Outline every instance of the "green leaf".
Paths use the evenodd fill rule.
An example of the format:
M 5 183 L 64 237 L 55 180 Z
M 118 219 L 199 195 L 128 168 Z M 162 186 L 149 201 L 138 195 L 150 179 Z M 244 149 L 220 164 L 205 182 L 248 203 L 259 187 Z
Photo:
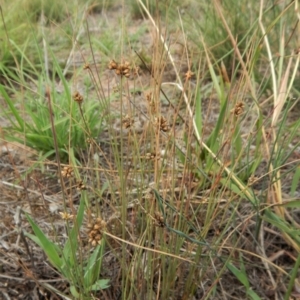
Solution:
M 102 279 L 98 280 L 92 287 L 92 290 L 95 291 L 96 291 L 108 288 L 110 286 L 109 283 L 109 279 Z
M 238 125 L 236 125 L 234 133 L 233 141 L 235 150 L 235 156 L 238 157 L 242 151 L 243 147 L 243 140 L 241 136 L 240 126 Z
M 247 294 L 254 300 L 260 300 L 260 298 L 254 291 L 250 289 L 250 285 L 245 271 L 244 268 L 241 271 L 229 262 L 226 265 L 227 267 L 233 274 L 245 287 L 247 291 Z
M 220 132 L 224 127 L 224 122 L 226 114 L 227 107 L 227 103 L 228 102 L 224 101 L 222 106 L 221 107 L 217 122 L 212 132 L 208 138 L 206 143 L 207 145 L 213 153 L 217 153 L 220 149 Z M 202 158 L 203 159 L 207 158 L 206 162 L 207 164 L 207 170 L 211 170 L 211 169 L 215 162 L 214 158 L 210 156 L 207 156 L 207 151 L 203 151 Z
M 300 178 L 300 169 L 299 165 L 296 169 L 295 173 L 292 180 L 291 188 L 290 193 L 293 196 L 294 195 L 296 191 L 299 186 Z
M 98 277 L 99 276 L 102 263 L 102 258 L 105 242 L 103 238 L 100 246 L 98 244 L 91 256 L 89 257 L 87 265 L 85 274 L 84 275 L 84 284 L 87 289 L 90 289 L 93 284 L 94 284 Z
M 69 237 L 64 247 L 63 251 L 63 255 L 66 259 L 68 262 L 71 257 L 71 261 L 73 264 L 76 259 L 76 257 L 72 258 L 72 255 L 71 246 L 73 250 L 74 255 L 76 253 L 78 246 L 78 238 L 77 240 L 78 233 L 83 221 L 84 211 L 84 202 L 85 201 L 81 200 L 76 219 L 74 226 L 70 232 Z
M 229 262 L 225 265 L 246 288 L 248 292 L 249 287 L 250 287 L 248 279 L 244 272 L 243 272 L 237 268 Z
M 279 206 L 282 206 L 288 208 L 299 208 L 300 206 L 300 200 L 292 200 L 294 201 L 290 201 Z
M 71 285 L 73 286 L 70 286 L 70 290 L 72 295 L 76 298 L 79 298 L 80 296 L 80 295 L 77 291 L 75 286 Z
M 209 59 L 208 60 L 208 64 L 211 78 L 214 84 L 214 87 L 216 91 L 218 97 L 222 104 L 222 99 L 224 99 L 224 93 L 222 87 L 221 81 L 222 81 L 221 77 L 217 75 L 212 64 L 210 63 Z M 209 57 L 208 56 L 206 57 L 209 58 Z
M 261 299 L 253 290 L 249 289 L 247 292 L 247 294 L 252 298 L 250 299 L 257 300 L 261 300 Z
M 200 135 L 202 132 L 202 105 L 201 92 L 199 87 L 197 87 L 195 102 L 195 121 L 198 132 Z
M 254 174 L 256 170 L 261 163 L 262 159 L 262 155 L 260 154 L 258 154 L 251 164 L 250 170 L 249 172 L 250 174 Z
M 27 220 L 28 220 L 36 236 L 39 241 L 38 245 L 43 249 L 47 256 L 51 264 L 59 270 L 61 271 L 62 261 L 59 255 L 57 250 L 58 248 L 54 243 L 49 240 L 35 223 L 27 213 L 26 214 Z
M 0 85 L 0 91 L 3 97 L 6 102 L 6 103 L 9 107 L 9 108 L 19 125 L 19 127 L 18 131 L 23 131 L 25 126 L 24 120 L 23 119 L 16 108 L 15 109 L 14 103 L 6 92 L 3 86 L 4 85 Z M 11 120 L 12 126 L 16 128 L 17 127 Z
M 29 237 L 32 241 L 33 241 L 39 246 L 40 246 L 41 249 L 43 245 L 42 244 L 40 241 L 40 239 L 36 236 L 27 232 L 25 232 L 25 236 Z
M 265 210 L 265 213 L 263 217 L 264 220 L 272 224 L 278 228 L 278 229 L 292 237 L 297 244 L 300 245 L 300 239 L 299 232 L 288 223 L 270 210 Z

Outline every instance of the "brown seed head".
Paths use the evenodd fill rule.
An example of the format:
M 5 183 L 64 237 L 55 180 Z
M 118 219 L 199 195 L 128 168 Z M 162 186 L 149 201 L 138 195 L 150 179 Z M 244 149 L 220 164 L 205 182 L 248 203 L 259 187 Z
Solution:
M 148 152 L 150 153 L 146 153 L 145 158 L 148 160 L 153 160 L 153 161 L 161 159 L 160 158 L 160 154 L 158 153 L 152 152 Z
M 90 66 L 87 62 L 83 67 L 84 70 L 90 69 Z
M 155 212 L 154 218 L 155 220 L 155 225 L 159 227 L 163 227 L 161 228 L 165 227 L 165 224 L 164 219 L 161 213 L 159 212 Z
M 248 184 L 249 186 L 253 185 L 256 181 L 258 181 L 259 178 L 253 175 L 251 175 L 248 179 Z
M 238 102 L 235 106 L 233 110 L 235 116 L 239 116 L 240 115 L 244 112 L 244 106 L 243 102 Z
M 158 129 L 159 130 L 161 130 L 165 132 L 169 131 L 169 126 L 166 119 L 162 116 L 161 117 L 155 118 L 155 122 Z
M 115 73 L 120 76 L 130 77 L 131 71 L 130 63 L 128 62 L 121 63 L 119 64 L 113 60 L 111 61 L 110 62 L 108 68 L 111 70 L 115 70 Z
M 194 73 L 189 70 L 185 73 L 185 76 L 186 80 L 190 80 L 194 75 Z
M 77 184 L 77 190 L 81 190 L 79 191 L 86 190 L 87 189 L 82 180 L 80 181 L 78 181 Z
M 148 102 L 152 102 L 152 92 L 147 92 L 145 95 L 146 99 Z
M 66 167 L 68 166 L 64 167 L 62 171 L 61 172 L 62 176 L 66 178 L 68 178 L 72 177 L 73 173 L 73 169 L 70 167 Z
M 72 215 L 66 212 L 59 212 L 59 214 L 60 214 L 62 219 L 65 220 L 72 220 L 74 217 L 74 215 Z
M 78 103 L 82 103 L 83 99 L 83 96 L 77 91 L 76 91 L 73 96 L 74 101 L 76 101 Z
M 134 123 L 134 119 L 127 115 L 122 119 L 122 124 L 125 129 L 127 129 L 131 127 L 132 127 L 132 126 Z
M 108 67 L 110 69 L 117 69 L 118 68 L 118 64 L 113 60 L 111 60 Z
M 140 70 L 138 66 L 136 67 L 134 67 L 132 71 L 133 71 L 133 75 L 136 76 L 139 74 L 139 70 Z
M 90 222 L 87 226 L 88 229 L 87 232 L 89 238 L 88 240 L 94 248 L 97 244 L 100 244 L 102 239 L 103 234 L 103 230 L 104 230 L 106 226 L 106 222 L 100 218 L 97 218 L 94 222 Z

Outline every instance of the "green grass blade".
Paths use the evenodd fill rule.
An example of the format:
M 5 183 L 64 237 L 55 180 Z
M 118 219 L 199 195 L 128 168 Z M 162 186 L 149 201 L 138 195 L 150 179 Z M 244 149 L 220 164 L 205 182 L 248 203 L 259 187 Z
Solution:
M 70 232 L 69 237 L 65 245 L 63 250 L 63 254 L 66 259 L 67 260 L 71 258 L 72 257 L 71 253 L 75 253 L 76 253 L 78 246 L 78 240 L 77 240 L 79 228 L 81 227 L 83 221 L 84 211 L 84 202 L 85 201 L 81 200 L 76 219 L 75 225 Z M 75 262 L 73 261 L 77 258 L 75 258 L 71 261 Z M 73 249 L 73 252 L 71 250 Z
M 246 288 L 248 290 L 250 286 L 248 279 L 244 272 L 240 270 L 233 265 L 229 262 L 228 262 L 226 266 L 233 274 Z
M 198 132 L 201 134 L 202 130 L 202 105 L 201 92 L 199 86 L 196 91 L 195 104 L 195 121 Z
M 300 208 L 300 200 L 292 200 L 294 201 L 290 201 L 281 205 L 284 207 L 289 208 Z
M 5 90 L 4 86 L 0 84 L 0 92 L 2 95 L 6 103 L 9 107 L 9 108 L 13 115 L 19 125 L 19 131 L 23 131 L 25 126 L 25 122 L 24 122 L 22 117 L 20 115 L 18 110 L 16 109 L 12 100 L 9 96 Z M 14 127 L 16 127 L 15 125 Z
M 108 288 L 110 286 L 109 283 L 109 279 L 98 279 L 100 280 L 96 281 L 95 285 L 94 283 L 93 285 L 91 289 L 93 290 L 91 291 L 97 291 Z
M 253 290 L 249 289 L 247 293 L 250 297 L 251 299 L 256 300 L 261 300 L 261 299 Z
M 266 209 L 263 218 L 264 220 L 272 224 L 278 228 L 279 230 L 285 234 L 289 235 L 298 245 L 300 245 L 300 241 L 299 230 L 296 228 L 295 228 L 277 215 L 268 209 Z
M 287 290 L 286 294 L 285 295 L 284 300 L 288 300 L 292 298 L 290 297 L 295 284 L 295 281 L 297 277 L 299 268 L 300 266 L 300 255 L 299 253 L 295 264 L 291 272 L 291 276 Z
M 300 167 L 299 165 L 296 169 L 296 170 L 293 177 L 291 186 L 290 193 L 293 196 L 294 195 L 299 186 L 300 178 Z
M 87 289 L 90 289 L 92 286 L 97 280 L 100 273 L 102 262 L 102 258 L 104 250 L 105 244 L 105 240 L 103 239 L 102 238 L 101 245 L 97 245 L 97 246 L 92 254 L 89 258 L 88 262 L 84 276 L 84 284 Z
M 256 300 L 260 300 L 261 298 L 252 290 L 251 290 L 249 281 L 248 280 L 246 273 L 246 270 L 243 268 L 240 270 L 233 265 L 229 262 L 227 262 L 226 266 L 241 283 L 245 286 L 247 293 L 247 294 L 251 299 Z
M 62 261 L 59 255 L 57 250 L 58 250 L 57 246 L 49 240 L 35 223 L 27 213 L 26 212 L 26 217 L 30 224 L 36 236 L 39 240 L 39 244 L 46 254 L 51 264 L 59 270 L 61 271 Z

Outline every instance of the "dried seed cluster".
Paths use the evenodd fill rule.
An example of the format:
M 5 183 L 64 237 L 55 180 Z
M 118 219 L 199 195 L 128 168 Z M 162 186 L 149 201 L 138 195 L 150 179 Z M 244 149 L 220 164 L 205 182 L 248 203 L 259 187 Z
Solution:
M 145 93 L 146 100 L 150 103 L 152 102 L 152 93 L 150 92 L 146 92 L 148 93 Z
M 66 178 L 69 178 L 73 176 L 73 169 L 70 167 L 66 167 L 68 166 L 64 167 L 62 171 L 61 172 L 62 176 Z
M 94 143 L 94 142 L 93 138 L 87 138 L 86 141 L 88 145 L 90 145 Z
M 148 189 L 144 191 L 144 199 L 151 200 L 151 201 L 155 199 L 154 198 L 153 193 L 151 188 L 148 188 Z
M 148 152 L 150 153 L 146 153 L 145 158 L 148 160 L 154 160 L 152 161 L 156 160 L 159 160 L 160 158 L 160 154 L 158 153 L 152 152 Z
M 235 106 L 234 110 L 233 111 L 235 116 L 237 116 L 241 115 L 244 111 L 244 104 L 242 102 L 238 102 Z
M 98 244 L 100 244 L 103 236 L 103 231 L 106 227 L 106 222 L 102 219 L 100 217 L 95 220 L 95 221 L 90 223 L 87 225 L 88 231 L 88 238 L 89 238 L 88 242 L 94 247 Z
M 169 131 L 169 126 L 166 119 L 162 116 L 161 117 L 155 118 L 155 123 L 157 127 L 158 130 L 161 130 L 165 132 Z
M 83 101 L 83 97 L 77 90 L 73 95 L 74 102 L 75 101 L 78 103 L 82 103 Z
M 159 227 L 163 227 L 161 228 L 165 227 L 165 224 L 164 219 L 161 213 L 159 212 L 155 212 L 154 218 L 155 220 L 155 225 Z
M 59 212 L 59 214 L 60 214 L 62 219 L 65 220 L 72 220 L 74 217 L 75 216 L 66 212 Z
M 82 191 L 87 189 L 85 185 L 82 180 L 81 180 L 77 182 L 77 190 L 78 190 Z
M 90 66 L 87 62 L 83 67 L 84 70 L 89 70 L 90 68 Z
M 251 175 L 248 179 L 248 184 L 249 186 L 253 185 L 256 181 L 258 181 L 259 178 L 253 175 Z
M 145 92 L 145 97 L 149 105 L 150 110 L 152 114 L 154 114 L 158 111 L 157 110 L 154 99 L 153 98 L 152 92 L 147 92 L 146 94 Z
M 125 129 L 127 129 L 131 127 L 134 123 L 134 119 L 127 115 L 122 119 L 122 124 Z
M 130 63 L 128 62 L 126 62 L 119 64 L 113 60 L 111 62 L 110 60 L 109 66 L 108 66 L 110 70 L 115 70 L 115 72 L 117 75 L 124 76 L 128 78 L 130 75 L 131 68 L 130 67 Z
M 190 80 L 194 75 L 194 73 L 189 70 L 185 73 L 185 76 L 186 80 Z

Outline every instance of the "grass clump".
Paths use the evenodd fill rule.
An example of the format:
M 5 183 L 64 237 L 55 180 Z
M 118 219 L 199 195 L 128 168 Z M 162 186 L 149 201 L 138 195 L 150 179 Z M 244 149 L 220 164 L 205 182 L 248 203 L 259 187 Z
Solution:
M 73 149 L 77 157 L 89 146 L 87 141 L 98 137 L 102 129 L 101 117 L 102 113 L 97 102 L 91 103 L 91 101 L 85 101 L 82 95 L 77 92 L 72 95 L 67 85 L 65 86 L 66 90 L 60 94 L 53 85 L 51 89 L 41 85 L 37 94 L 27 93 L 23 103 L 24 107 L 24 111 L 15 108 L 13 99 L 7 93 L 4 86 L 0 87 L 2 95 L 13 115 L 12 116 L 7 114 L 7 118 L 11 120 L 11 127 L 6 129 L 10 133 L 6 135 L 8 139 L 17 141 L 35 149 L 40 152 L 44 158 L 54 157 L 56 152 L 62 161 L 68 160 L 69 149 Z M 26 115 L 26 120 L 23 116 Z
M 54 213 L 48 238 L 28 214 L 27 218 L 35 235 L 30 234 L 28 226 L 25 233 L 44 250 L 50 263 L 69 284 L 72 297 L 83 299 L 100 296 L 109 299 L 267 299 L 271 297 L 287 299 L 297 292 L 297 273 L 299 262 L 298 210 L 299 206 L 299 174 L 297 150 L 299 146 L 299 120 L 292 117 L 295 106 L 290 101 L 290 94 L 298 94 L 295 85 L 300 56 L 285 41 L 294 25 L 286 22 L 292 7 L 298 13 L 297 3 L 274 8 L 281 16 L 270 22 L 270 14 L 274 6 L 265 7 L 263 0 L 246 21 L 243 14 L 251 3 L 241 2 L 230 11 L 230 1 L 212 1 L 213 25 L 204 19 L 194 23 L 194 34 L 198 32 L 199 41 L 191 40 L 187 32 L 191 25 L 179 9 L 177 23 L 167 14 L 152 13 L 148 3 L 137 1 L 150 29 L 139 36 L 152 43 L 151 51 L 141 56 L 139 49 L 131 52 L 129 45 L 137 39 L 126 30 L 128 25 L 124 20 L 118 36 L 119 48 L 115 51 L 110 39 L 116 32 L 105 34 L 108 45 L 102 45 L 96 57 L 92 37 L 88 35 L 91 61 L 75 70 L 70 81 L 65 78 L 65 72 L 54 57 L 53 86 L 49 84 L 48 72 L 44 73 L 46 85 L 41 84 L 35 93 L 30 92 L 26 79 L 19 85 L 27 90 L 23 95 L 39 95 L 34 102 L 23 102 L 24 111 L 19 110 L 12 100 L 13 86 L 1 86 L 1 92 L 10 111 L 11 124 L 17 135 L 12 131 L 11 136 L 37 149 L 40 139 L 48 149 L 39 149 L 46 153 L 55 153 L 57 158 L 54 163 L 59 180 L 61 211 L 66 221 L 63 227 L 57 228 Z M 82 67 L 89 73 L 88 97 L 69 86 L 75 86 L 82 75 Z M 214 53 L 214 46 L 225 41 L 231 45 Z M 272 41 L 276 31 L 281 38 L 278 48 Z M 22 113 L 34 122 L 27 124 L 22 117 Z M 108 284 L 98 278 L 110 279 L 110 287 L 103 289 Z M 225 12 L 232 13 L 232 18 L 225 19 Z M 176 12 L 175 7 L 170 5 L 168 12 Z M 69 224 L 69 215 L 73 215 L 73 225 Z M 63 86 L 63 91 L 57 91 L 57 86 Z M 213 30 L 217 31 L 213 37 L 209 35 Z M 68 165 L 61 165 L 62 158 Z M 110 54 L 110 64 L 106 63 Z
M 43 44 L 43 38 L 47 35 L 48 42 L 52 45 L 52 51 L 59 51 L 53 47 L 58 45 L 60 52 L 67 47 L 72 46 L 72 38 L 69 33 L 78 31 L 76 27 L 84 14 L 88 14 L 94 11 L 101 10 L 109 7 L 108 3 L 96 0 L 86 2 L 82 0 L 72 2 L 72 5 L 65 1 L 48 1 L 30 0 L 22 1 L 18 0 L 16 1 L 5 1 L 0 5 L 1 11 L 0 36 L 1 39 L 0 54 L 1 61 L 0 68 L 2 72 L 1 77 L 8 77 L 12 78 L 21 68 L 22 72 L 31 73 L 41 70 L 39 51 Z M 60 45 L 56 44 L 60 38 Z
M 70 285 L 70 291 L 73 297 L 77 299 L 83 299 L 89 297 L 92 292 L 107 288 L 109 280 L 102 279 L 98 279 L 100 271 L 103 253 L 105 245 L 101 231 L 105 226 L 102 220 L 98 218 L 94 223 L 89 223 L 89 235 L 92 239 L 91 244 L 93 248 L 91 255 L 87 258 L 83 258 L 82 255 L 80 246 L 77 238 L 83 221 L 84 205 L 84 201 L 82 201 L 75 219 L 73 215 L 66 213 L 61 213 L 62 219 L 65 220 L 68 231 L 68 238 L 63 248 L 60 248 L 48 238 L 28 215 L 27 218 L 33 230 L 34 235 L 27 233 L 26 235 L 41 247 L 45 252 L 53 267 L 55 267 L 68 281 Z M 71 227 L 71 220 L 75 221 L 72 229 Z

